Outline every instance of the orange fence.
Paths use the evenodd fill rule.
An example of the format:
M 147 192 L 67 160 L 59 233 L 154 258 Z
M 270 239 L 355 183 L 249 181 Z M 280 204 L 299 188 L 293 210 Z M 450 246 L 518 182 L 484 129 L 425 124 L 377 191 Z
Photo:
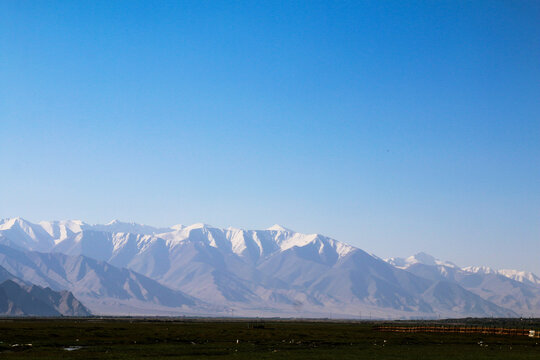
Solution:
M 522 329 L 500 328 L 491 327 L 469 326 L 384 326 L 375 326 L 373 330 L 377 331 L 411 333 L 451 333 L 474 334 L 506 335 L 513 336 L 527 336 L 535 338 L 540 338 L 540 331 L 537 331 L 529 329 Z

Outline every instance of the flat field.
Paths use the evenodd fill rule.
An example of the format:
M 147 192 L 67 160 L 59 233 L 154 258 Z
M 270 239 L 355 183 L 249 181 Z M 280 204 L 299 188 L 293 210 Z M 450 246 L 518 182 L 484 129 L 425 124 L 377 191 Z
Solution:
M 0 319 L 0 359 L 173 359 L 177 358 L 196 359 L 433 359 L 540 359 L 540 340 L 521 336 L 507 336 L 472 334 L 392 333 L 374 331 L 373 326 L 382 323 L 366 322 L 298 321 L 203 320 L 139 319 Z M 538 322 L 525 324 L 521 321 L 497 323 L 487 320 L 490 324 L 478 321 L 461 324 L 514 327 L 540 327 Z M 403 322 L 387 322 L 386 324 L 410 325 Z M 441 322 L 422 322 L 422 324 L 441 324 Z

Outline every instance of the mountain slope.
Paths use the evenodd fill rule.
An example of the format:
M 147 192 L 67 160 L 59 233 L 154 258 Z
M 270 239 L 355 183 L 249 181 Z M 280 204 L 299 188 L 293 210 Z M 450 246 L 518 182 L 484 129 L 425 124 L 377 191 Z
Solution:
M 104 310 L 103 304 L 116 304 L 126 308 L 131 305 L 142 310 L 146 308 L 159 307 L 177 308 L 204 305 L 191 297 L 179 291 L 172 290 L 155 281 L 135 272 L 125 269 L 120 269 L 107 263 L 82 256 L 69 256 L 58 253 L 43 253 L 18 250 L 0 245 L 0 264 L 9 272 L 25 281 L 44 286 L 57 290 L 66 289 L 72 292 L 92 309 Z
M 43 288 L 35 285 L 27 286 L 22 285 L 12 280 L 6 280 L 0 284 L 0 314 L 4 315 L 17 316 L 29 315 L 36 316 L 87 316 L 91 315 L 90 311 L 75 298 L 71 292 L 66 291 L 56 292 L 48 288 Z
M 449 314 L 458 313 L 465 313 L 477 317 L 485 317 L 486 314 L 492 314 L 497 317 L 513 317 L 518 314 L 512 311 L 485 300 L 481 297 L 465 289 L 454 282 L 442 281 L 437 281 L 428 289 L 423 293 L 423 299 L 439 310 L 444 318 Z

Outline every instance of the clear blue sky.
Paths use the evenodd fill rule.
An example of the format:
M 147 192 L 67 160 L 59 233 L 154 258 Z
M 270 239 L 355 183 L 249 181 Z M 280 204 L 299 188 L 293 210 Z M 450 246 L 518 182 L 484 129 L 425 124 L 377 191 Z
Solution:
M 221 227 L 264 228 L 276 223 L 307 233 L 320 232 L 382 256 L 405 256 L 421 250 L 462 265 L 478 264 L 540 271 L 540 3 L 536 1 L 362 1 L 244 1 L 143 2 L 129 1 L 4 1 L 0 2 L 0 217 L 22 216 L 31 220 L 79 218 L 91 223 L 106 222 L 114 218 L 157 225 L 204 222 Z

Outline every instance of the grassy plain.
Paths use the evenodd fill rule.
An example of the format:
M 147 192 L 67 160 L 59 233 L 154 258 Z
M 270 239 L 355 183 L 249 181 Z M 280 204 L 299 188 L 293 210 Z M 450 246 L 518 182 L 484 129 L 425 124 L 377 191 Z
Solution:
M 532 339 L 528 337 L 460 334 L 426 334 L 388 333 L 373 331 L 374 322 L 294 321 L 266 321 L 262 322 L 244 321 L 148 319 L 0 319 L 0 358 L 5 359 L 199 359 L 433 359 L 540 359 L 540 339 Z M 476 321 L 468 320 L 461 324 L 513 327 L 540 327 L 540 323 L 519 321 L 498 323 L 494 320 Z M 408 323 L 398 322 L 402 326 Z M 64 349 L 76 347 L 70 351 Z

